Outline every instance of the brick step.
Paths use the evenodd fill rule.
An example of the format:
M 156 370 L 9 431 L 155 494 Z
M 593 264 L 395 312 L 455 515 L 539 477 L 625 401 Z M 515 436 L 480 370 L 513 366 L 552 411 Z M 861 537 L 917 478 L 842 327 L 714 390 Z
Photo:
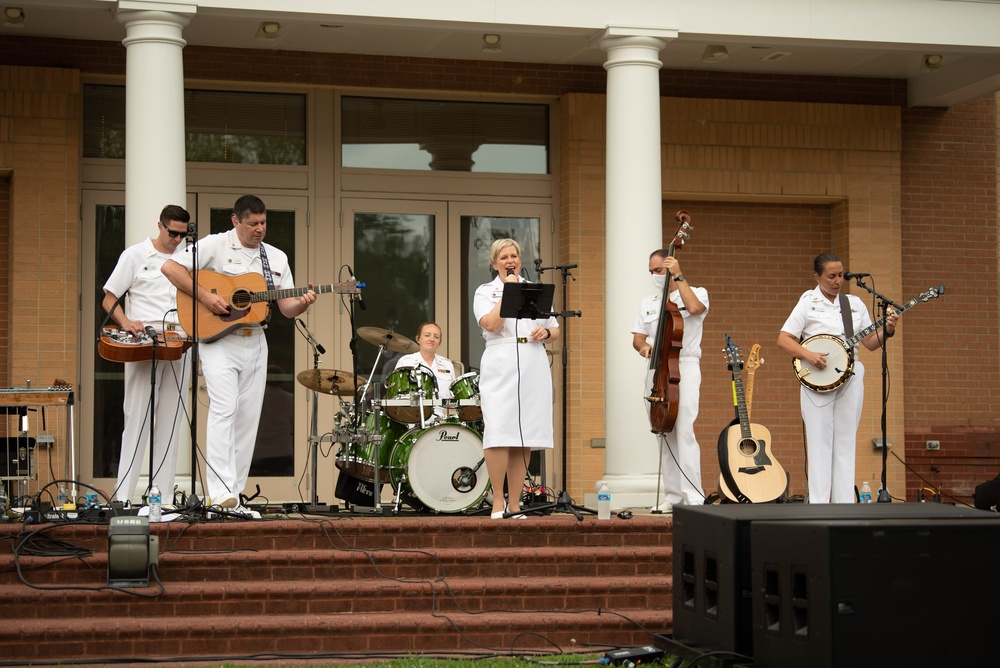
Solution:
M 22 618 L 61 619 L 73 624 L 81 614 L 115 623 L 121 618 L 160 617 L 166 618 L 255 615 L 275 616 L 300 614 L 409 613 L 438 611 L 449 614 L 459 612 L 477 613 L 500 607 L 508 610 L 557 609 L 662 608 L 669 604 L 671 593 L 671 578 L 665 575 L 657 577 L 645 576 L 597 578 L 589 577 L 449 578 L 432 581 L 398 581 L 389 579 L 358 581 L 297 581 L 189 582 L 166 583 L 164 592 L 155 598 L 139 598 L 104 588 L 99 590 L 67 589 L 38 590 L 16 585 L 0 585 L 0 599 Z M 129 591 L 150 594 L 158 590 L 154 588 Z
M 4 648 L 4 661 L 73 662 L 91 658 L 107 661 L 191 659 L 226 657 L 227 663 L 260 654 L 278 654 L 317 658 L 358 652 L 354 658 L 375 658 L 385 652 L 479 652 L 489 649 L 500 652 L 561 649 L 578 650 L 586 645 L 595 647 L 650 644 L 653 635 L 671 627 L 670 609 L 625 608 L 612 610 L 491 612 L 478 614 L 454 613 L 435 615 L 424 613 L 369 614 L 325 614 L 216 616 L 196 618 L 171 618 L 166 612 L 158 625 L 147 618 L 106 620 L 89 614 L 83 619 L 10 619 L 0 627 L 0 643 Z
M 302 550 L 353 547 L 365 549 L 403 549 L 527 547 L 577 545 L 583 547 L 620 545 L 641 546 L 671 546 L 671 518 L 638 515 L 627 522 L 619 520 L 599 521 L 588 515 L 580 523 L 571 515 L 560 513 L 517 521 L 498 521 L 478 516 L 449 515 L 404 517 L 338 517 L 310 520 L 282 519 L 209 521 L 196 523 L 174 522 L 151 525 L 150 533 L 160 537 L 162 549 L 171 551 L 194 550 L 205 552 L 241 549 L 261 549 Z M 108 524 L 77 523 L 43 524 L 31 529 L 18 524 L 0 524 L 0 534 L 23 537 L 22 532 L 31 532 L 40 537 L 71 542 L 75 545 L 96 551 L 106 551 L 108 544 Z
M 550 578 L 570 577 L 651 576 L 670 573 L 672 548 L 611 546 L 582 549 L 578 547 L 495 548 L 487 551 L 473 548 L 425 550 L 271 550 L 204 553 L 167 552 L 159 556 L 159 574 L 165 582 L 312 580 L 356 581 L 381 577 L 430 579 L 445 577 L 518 578 L 544 573 Z M 18 561 L 26 581 L 37 585 L 98 585 L 107 581 L 107 552 L 97 552 L 80 559 L 22 556 Z M 20 584 L 11 555 L 0 555 L 0 584 Z

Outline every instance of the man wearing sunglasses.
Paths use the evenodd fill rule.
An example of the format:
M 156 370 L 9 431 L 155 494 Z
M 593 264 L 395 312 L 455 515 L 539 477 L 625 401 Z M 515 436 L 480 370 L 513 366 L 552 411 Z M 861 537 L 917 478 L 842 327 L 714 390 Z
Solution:
M 153 395 L 152 334 L 162 344 L 165 332 L 172 332 L 183 339 L 186 335 L 179 326 L 175 306 L 175 288 L 161 272 L 162 264 L 176 254 L 182 252 L 191 216 L 183 207 L 168 204 L 161 212 L 157 226 L 158 234 L 128 248 L 122 253 L 114 270 L 104 286 L 103 308 L 122 331 L 120 336 L 131 338 L 144 352 L 149 345 L 149 359 L 124 363 L 124 422 L 116 488 L 112 496 L 119 501 L 131 500 L 143 467 L 142 463 L 148 443 L 151 417 L 153 424 L 153 480 L 163 495 L 164 505 L 172 504 L 178 450 L 177 441 L 182 429 L 183 406 L 189 363 L 187 351 L 176 361 L 156 360 L 155 405 L 150 406 Z

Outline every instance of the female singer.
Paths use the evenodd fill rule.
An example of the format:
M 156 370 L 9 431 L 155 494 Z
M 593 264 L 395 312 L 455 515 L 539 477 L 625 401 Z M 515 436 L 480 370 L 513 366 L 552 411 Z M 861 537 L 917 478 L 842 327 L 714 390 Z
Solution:
M 485 460 L 493 490 L 493 519 L 503 518 L 505 512 L 516 519 L 525 519 L 520 512 L 520 495 L 525 477 L 530 449 L 553 449 L 552 386 L 547 354 L 544 345 L 558 340 L 560 332 L 556 318 L 528 319 L 501 318 L 499 314 L 505 284 L 521 282 L 521 248 L 514 239 L 497 239 L 490 248 L 490 265 L 497 275 L 492 281 L 479 287 L 474 296 L 474 312 L 486 342 L 480 370 L 480 398 L 485 426 L 483 440 Z M 505 479 L 508 486 L 508 497 L 505 504 L 502 490 Z

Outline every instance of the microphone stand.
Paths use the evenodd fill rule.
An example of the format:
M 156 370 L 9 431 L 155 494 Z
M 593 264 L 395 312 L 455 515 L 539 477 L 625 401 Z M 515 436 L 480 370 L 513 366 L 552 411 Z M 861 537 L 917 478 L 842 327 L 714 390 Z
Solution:
M 887 429 L 888 371 L 887 360 L 887 349 L 888 337 L 884 321 L 882 327 L 881 364 L 881 388 L 882 386 L 880 423 L 881 429 L 881 487 L 878 493 L 877 503 L 891 503 L 891 497 L 887 488 L 887 452 L 888 448 Z M 856 276 L 855 280 L 857 285 L 878 299 L 876 320 L 887 317 L 889 305 L 898 311 L 906 310 L 890 299 L 879 293 L 865 284 L 862 276 Z
M 562 290 L 562 310 L 555 315 L 563 319 L 561 343 L 561 363 L 562 367 L 561 376 L 562 380 L 561 389 L 562 412 L 561 419 L 562 428 L 561 437 L 561 458 L 562 488 L 566 490 L 568 486 L 567 471 L 567 425 L 568 421 L 567 408 L 568 390 L 567 386 L 568 374 L 568 352 L 567 347 L 568 319 L 572 317 L 582 317 L 582 311 L 565 310 L 568 300 L 568 290 L 567 277 L 575 279 L 569 270 L 577 268 L 577 264 L 560 265 L 551 267 L 541 267 L 541 259 L 535 259 L 535 268 L 540 282 L 543 272 L 551 270 L 557 270 L 561 272 Z
M 192 332 L 186 332 L 192 341 L 190 362 L 191 368 L 191 401 L 190 424 L 191 454 L 191 496 L 196 498 L 198 461 L 198 378 L 199 349 L 198 324 L 198 277 L 199 271 L 197 237 L 197 225 L 189 222 L 187 238 L 192 255 Z M 207 496 L 207 489 L 203 496 Z
M 152 341 L 152 352 L 151 367 L 149 413 L 149 455 L 148 482 L 146 498 L 148 503 L 149 492 L 152 490 L 154 473 L 154 451 L 155 427 L 156 397 L 156 376 L 158 363 L 157 356 L 158 337 L 152 327 L 147 326 L 146 330 Z M 163 490 L 160 490 L 161 504 L 162 506 Z
M 313 388 L 310 396 L 312 404 L 309 440 L 310 448 L 310 473 L 311 485 L 309 501 L 306 508 L 310 513 L 327 509 L 319 504 L 317 487 L 319 439 L 318 437 L 318 392 Z M 306 325 L 300 318 L 295 318 L 295 327 L 303 336 L 311 347 L 313 352 L 313 370 L 318 372 L 319 356 L 325 353 L 325 348 L 317 342 Z

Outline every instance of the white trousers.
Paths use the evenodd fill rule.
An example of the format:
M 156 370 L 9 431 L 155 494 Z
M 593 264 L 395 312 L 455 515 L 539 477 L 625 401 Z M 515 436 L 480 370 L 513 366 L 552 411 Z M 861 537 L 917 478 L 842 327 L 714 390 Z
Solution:
M 265 389 L 268 350 L 266 338 L 262 332 L 247 336 L 230 334 L 216 341 L 198 346 L 210 402 L 208 414 L 205 452 L 206 464 L 205 478 L 208 496 L 213 501 L 228 492 L 238 497 L 244 491 L 252 461 Z
M 854 375 L 845 385 L 830 393 L 818 393 L 802 387 L 800 391 L 801 412 L 806 431 L 808 462 L 808 503 L 854 503 L 855 467 L 858 429 L 864 401 L 864 366 L 857 360 L 854 367 Z
M 694 425 L 699 412 L 701 374 L 699 358 L 679 357 L 680 380 L 677 416 L 672 431 L 657 437 L 661 456 L 661 466 L 664 494 L 660 497 L 673 505 L 702 505 L 705 497 L 702 486 L 700 447 L 695 434 Z M 652 390 L 653 375 L 651 371 L 647 375 L 647 395 Z
M 172 502 L 178 454 L 177 444 L 184 424 L 187 384 L 190 373 L 190 352 L 185 352 L 180 359 L 172 362 L 158 361 L 156 367 L 155 404 L 152 411 L 153 432 L 153 447 L 152 452 L 153 478 L 166 504 Z M 117 486 L 113 497 L 120 501 L 130 500 L 135 493 L 139 477 L 144 473 L 143 460 L 150 439 L 150 403 L 152 388 L 151 382 L 153 366 L 151 361 L 124 363 L 124 398 L 123 403 L 124 421 L 118 470 Z

